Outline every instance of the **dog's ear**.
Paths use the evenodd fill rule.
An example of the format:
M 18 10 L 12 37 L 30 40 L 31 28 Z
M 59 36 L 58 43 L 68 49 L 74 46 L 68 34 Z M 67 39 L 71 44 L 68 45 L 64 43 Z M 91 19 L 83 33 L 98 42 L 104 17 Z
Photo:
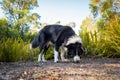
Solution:
M 67 48 L 70 46 L 68 45 L 63 46 Z
M 65 45 L 66 48 L 71 48 L 71 46 L 69 45 Z

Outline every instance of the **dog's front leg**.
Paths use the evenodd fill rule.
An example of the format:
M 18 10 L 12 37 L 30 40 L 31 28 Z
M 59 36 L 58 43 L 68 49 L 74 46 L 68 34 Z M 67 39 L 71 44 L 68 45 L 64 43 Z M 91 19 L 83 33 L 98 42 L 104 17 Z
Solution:
M 61 52 L 61 60 L 65 62 L 67 62 L 70 60 L 66 59 L 65 59 L 64 55 L 66 54 L 63 52 Z
M 63 61 L 68 62 L 70 60 L 66 59 L 65 58 L 65 54 L 66 52 L 64 47 L 62 45 L 60 49 L 61 50 L 61 54 L 60 54 L 62 62 Z

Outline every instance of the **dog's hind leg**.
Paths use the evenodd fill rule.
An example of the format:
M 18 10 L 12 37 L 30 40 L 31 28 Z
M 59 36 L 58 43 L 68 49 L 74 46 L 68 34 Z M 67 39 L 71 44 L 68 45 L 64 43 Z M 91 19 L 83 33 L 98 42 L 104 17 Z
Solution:
M 44 49 L 42 56 L 42 60 L 43 62 L 47 62 L 47 60 L 45 58 L 46 53 L 49 47 L 50 46 L 45 46 Z
M 43 62 L 47 62 L 47 60 L 45 58 L 45 54 L 43 52 L 42 56 L 42 60 Z
M 41 59 L 42 53 L 39 53 L 38 58 L 38 62 L 41 62 L 43 60 Z
M 46 53 L 50 45 L 49 42 L 47 42 L 44 47 L 43 53 L 42 56 L 42 60 L 43 62 L 47 62 L 47 60 L 45 58 Z
M 41 62 L 42 61 L 42 57 L 43 51 L 42 52 L 43 47 L 42 46 L 38 48 L 40 48 L 40 51 L 38 57 L 38 62 Z

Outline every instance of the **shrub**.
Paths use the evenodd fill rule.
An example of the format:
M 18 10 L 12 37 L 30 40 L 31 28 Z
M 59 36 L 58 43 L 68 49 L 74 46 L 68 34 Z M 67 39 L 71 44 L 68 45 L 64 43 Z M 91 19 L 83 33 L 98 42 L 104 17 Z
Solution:
M 0 61 L 4 61 L 8 62 L 15 61 L 25 61 L 30 59 L 36 55 L 36 53 L 33 53 L 36 51 L 31 51 L 29 48 L 29 41 L 25 42 L 20 38 L 16 39 L 7 38 L 9 39 L 5 40 L 3 38 L 0 42 L 1 46 L 0 44 Z
M 103 23 L 107 25 L 103 26 L 106 28 L 102 29 L 104 28 L 99 29 L 99 27 L 101 26 L 97 25 L 92 26 L 92 29 L 96 27 L 97 27 L 97 30 L 95 31 L 90 30 L 88 31 L 86 30 L 90 29 L 91 26 L 87 26 L 87 27 L 84 25 L 82 25 L 82 29 L 80 33 L 80 35 L 82 39 L 83 43 L 85 46 L 86 48 L 87 46 L 87 52 L 88 50 L 87 56 L 96 57 L 120 57 L 120 25 L 119 20 L 115 17 L 111 19 L 108 23 Z M 96 24 L 100 24 L 98 23 L 100 22 L 96 23 Z
M 53 59 L 54 55 L 53 52 L 54 54 L 53 50 L 53 46 L 50 46 L 50 47 L 47 52 L 45 56 L 46 59 L 48 60 Z

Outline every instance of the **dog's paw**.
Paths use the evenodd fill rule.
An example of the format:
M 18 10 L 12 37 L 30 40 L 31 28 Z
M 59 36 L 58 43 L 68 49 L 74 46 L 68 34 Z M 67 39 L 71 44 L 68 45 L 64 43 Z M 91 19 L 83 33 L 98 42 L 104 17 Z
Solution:
M 54 62 L 57 63 L 58 61 L 58 59 L 55 59 Z
M 43 62 L 47 62 L 47 60 L 42 60 Z
M 61 61 L 65 62 L 69 62 L 69 60 L 68 59 L 64 59 Z

